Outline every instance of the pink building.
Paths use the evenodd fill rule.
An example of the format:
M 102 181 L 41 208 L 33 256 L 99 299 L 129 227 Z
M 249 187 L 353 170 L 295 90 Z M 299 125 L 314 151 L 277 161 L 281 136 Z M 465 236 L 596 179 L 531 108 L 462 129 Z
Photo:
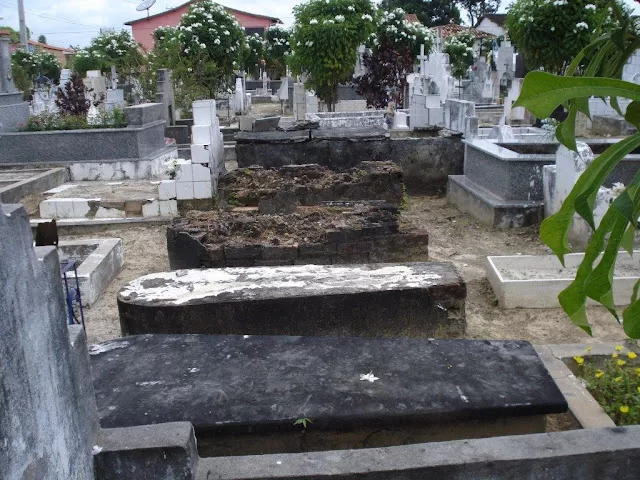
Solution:
M 179 6 L 154 15 L 127 22 L 124 24 L 132 27 L 132 34 L 135 41 L 142 45 L 145 50 L 149 51 L 153 49 L 154 43 L 153 33 L 159 26 L 177 26 L 182 16 L 186 13 L 190 6 L 198 0 L 193 0 Z M 232 13 L 248 35 L 255 33 L 263 34 L 265 29 L 272 25 L 282 23 L 280 19 L 236 10 L 228 7 L 224 7 L 228 12 Z

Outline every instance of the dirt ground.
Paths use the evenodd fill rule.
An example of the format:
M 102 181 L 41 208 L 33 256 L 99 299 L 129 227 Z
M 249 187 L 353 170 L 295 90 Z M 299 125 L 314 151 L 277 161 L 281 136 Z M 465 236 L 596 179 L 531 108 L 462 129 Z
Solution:
M 429 256 L 432 261 L 452 261 L 467 282 L 468 292 L 466 306 L 468 338 L 506 339 L 525 339 L 537 344 L 554 343 L 574 343 L 611 342 L 624 338 L 624 331 L 603 308 L 589 307 L 589 314 L 595 337 L 590 337 L 572 324 L 561 309 L 519 309 L 503 310 L 499 308 L 491 287 L 486 279 L 484 267 L 485 257 L 489 255 L 546 254 L 548 250 L 538 239 L 536 228 L 518 229 L 498 231 L 480 224 L 446 203 L 446 199 L 439 197 L 415 197 L 410 197 L 402 216 L 405 221 L 429 231 Z M 106 341 L 120 335 L 116 295 L 124 284 L 142 275 L 169 269 L 164 226 L 138 226 L 107 230 L 82 237 L 119 237 L 123 239 L 125 252 L 125 267 L 98 301 L 86 311 L 88 339 L 90 343 Z M 80 238 L 62 235 L 63 239 Z

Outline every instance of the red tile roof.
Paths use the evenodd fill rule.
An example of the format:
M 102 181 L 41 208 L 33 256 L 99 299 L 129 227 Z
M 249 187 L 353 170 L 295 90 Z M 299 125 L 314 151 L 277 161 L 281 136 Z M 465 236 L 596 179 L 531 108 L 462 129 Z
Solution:
M 404 19 L 405 20 L 410 23 L 421 23 L 416 14 L 405 14 Z
M 463 32 L 471 33 L 475 38 L 492 38 L 495 36 L 486 32 L 480 31 L 473 28 L 468 27 L 454 24 L 445 25 L 436 27 L 431 27 L 431 31 L 440 32 L 443 39 L 456 35 Z
M 192 4 L 197 2 L 199 0 L 191 0 L 187 2 L 170 9 L 161 12 L 156 14 L 130 21 L 124 23 L 124 25 L 131 25 L 149 18 L 154 18 L 180 9 L 184 7 Z M 283 23 L 279 18 L 266 16 L 243 11 L 228 7 L 224 6 L 225 9 L 230 12 L 235 12 L 253 16 L 253 17 L 269 19 L 274 23 L 279 24 Z

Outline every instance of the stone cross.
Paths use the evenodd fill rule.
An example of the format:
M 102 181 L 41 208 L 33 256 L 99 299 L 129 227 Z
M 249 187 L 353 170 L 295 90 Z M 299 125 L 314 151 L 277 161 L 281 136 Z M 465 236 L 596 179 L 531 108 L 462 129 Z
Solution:
M 11 59 L 9 51 L 9 38 L 0 38 L 0 93 L 14 93 L 15 89 L 12 78 L 11 67 Z
M 114 65 L 112 65 L 111 68 L 111 87 L 113 90 L 117 89 L 118 77 L 118 75 L 116 69 Z
M 417 58 L 420 60 L 420 76 L 425 78 L 426 74 L 426 65 L 428 57 L 424 53 L 424 44 L 421 44 L 420 49 L 420 56 L 419 54 Z

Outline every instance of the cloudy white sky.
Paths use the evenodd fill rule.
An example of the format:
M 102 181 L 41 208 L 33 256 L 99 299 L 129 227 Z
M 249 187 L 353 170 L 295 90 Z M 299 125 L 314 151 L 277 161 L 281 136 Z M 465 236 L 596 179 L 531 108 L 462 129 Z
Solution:
M 49 44 L 61 46 L 77 45 L 84 46 L 97 34 L 101 28 L 126 28 L 123 23 L 140 17 L 145 14 L 136 11 L 136 6 L 143 0 L 24 0 L 26 20 L 34 38 L 43 33 L 46 37 Z M 276 2 L 229 0 L 222 0 L 217 3 L 244 11 L 278 17 L 288 26 L 293 22 L 292 7 L 300 2 L 300 0 L 280 0 Z M 0 0 L 0 25 L 7 25 L 17 29 L 18 25 L 17 0 Z M 187 0 L 158 0 L 150 11 L 152 15 L 184 3 Z M 629 4 L 635 6 L 635 12 L 640 15 L 640 6 L 632 0 L 624 0 Z M 503 0 L 503 5 L 508 5 L 511 0 Z

